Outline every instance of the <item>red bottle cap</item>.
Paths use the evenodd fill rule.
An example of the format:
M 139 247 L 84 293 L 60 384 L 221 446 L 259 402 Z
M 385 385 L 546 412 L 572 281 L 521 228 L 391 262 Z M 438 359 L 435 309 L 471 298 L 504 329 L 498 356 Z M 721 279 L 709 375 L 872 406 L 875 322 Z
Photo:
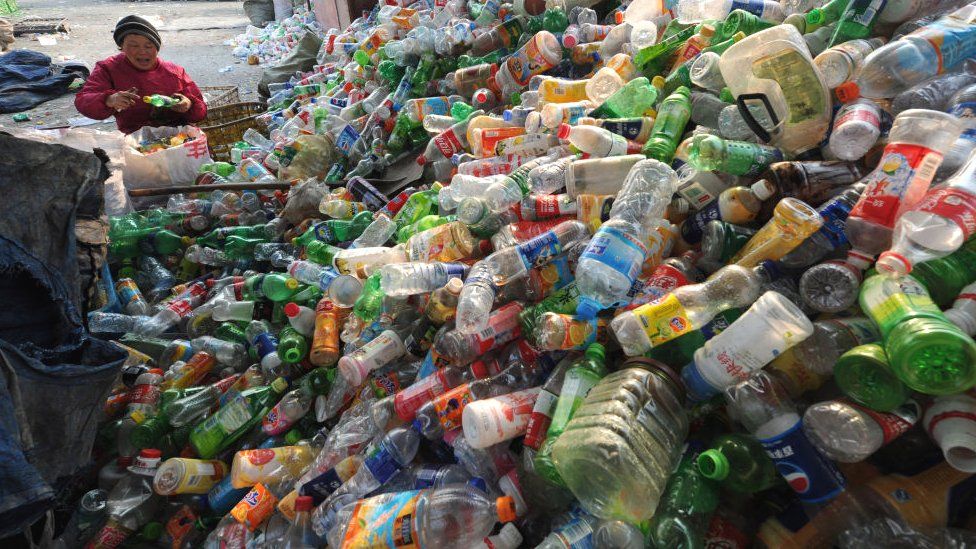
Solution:
M 571 126 L 567 124 L 563 123 L 558 127 L 557 137 L 560 139 L 567 139 L 569 135 L 571 130 Z
M 843 83 L 835 89 L 835 95 L 841 102 L 846 103 L 853 101 L 860 97 L 859 88 L 857 84 L 851 80 Z
M 287 317 L 292 318 L 296 317 L 300 314 L 301 310 L 298 304 L 293 302 L 288 302 L 284 307 L 283 312 Z
M 295 511 L 297 512 L 310 511 L 314 506 L 314 501 L 313 497 L 309 496 L 298 496 L 295 501 Z

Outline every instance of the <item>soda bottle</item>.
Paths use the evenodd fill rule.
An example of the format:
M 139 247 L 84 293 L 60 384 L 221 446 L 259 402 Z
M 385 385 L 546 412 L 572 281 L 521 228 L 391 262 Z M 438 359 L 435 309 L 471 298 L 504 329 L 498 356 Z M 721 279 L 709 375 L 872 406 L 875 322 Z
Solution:
M 883 346 L 879 344 L 869 343 L 851 348 L 837 358 L 833 367 L 834 377 L 837 385 L 845 395 L 855 403 L 880 412 L 891 412 L 908 400 L 911 392 L 892 370 Z
M 821 454 L 805 435 L 802 426 L 802 420 L 784 387 L 763 371 L 757 371 L 750 378 L 726 389 L 726 400 L 738 422 L 744 425 L 760 442 L 782 476 L 803 502 L 816 504 L 829 501 L 843 492 L 846 480 L 834 463 Z
M 354 546 L 385 544 L 387 539 L 400 540 L 405 539 L 418 540 L 433 539 L 447 547 L 474 547 L 490 533 L 497 522 L 510 522 L 516 518 L 514 502 L 510 496 L 503 496 L 492 501 L 485 493 L 473 486 L 456 486 L 379 495 L 342 508 L 335 520 L 335 526 L 328 533 L 316 531 L 319 535 L 326 535 L 330 546 L 339 547 L 345 542 Z M 409 523 L 393 519 L 400 516 L 410 516 Z M 396 510 L 391 516 L 389 509 Z
M 668 485 L 655 511 L 649 527 L 651 539 L 656 547 L 690 547 L 701 546 L 712 514 L 718 506 L 719 501 L 718 486 L 698 471 L 693 456 L 686 455 L 681 461 L 669 480 Z
M 721 486 L 739 494 L 750 494 L 766 490 L 782 482 L 782 478 L 760 442 L 752 436 L 737 433 L 722 434 L 711 441 L 710 448 L 700 453 L 696 460 L 698 471 L 708 479 L 721 483 Z
M 801 244 L 806 239 L 821 228 L 823 220 L 817 211 L 802 201 L 792 198 L 784 198 L 777 204 L 772 217 L 729 261 L 745 266 L 753 266 L 764 260 L 778 260 Z
M 859 297 L 861 308 L 879 327 L 883 336 L 885 349 L 894 372 L 909 388 L 929 394 L 950 394 L 966 390 L 976 384 L 976 369 L 973 365 L 976 358 L 976 343 L 945 318 L 940 309 L 932 302 L 924 288 L 911 277 L 894 278 L 877 274 L 866 281 Z
M 245 390 L 231 399 L 209 418 L 195 427 L 189 437 L 190 444 L 201 458 L 208 459 L 229 446 L 254 427 L 266 414 L 287 388 L 287 383 L 282 377 L 268 385 Z
M 720 312 L 731 308 L 749 306 L 759 297 L 763 275 L 738 265 L 729 265 L 719 270 L 703 283 L 679 286 L 660 300 L 651 302 L 619 315 L 611 323 L 611 328 L 624 351 L 629 356 L 640 355 L 659 345 L 693 330 L 706 324 Z
M 650 139 L 644 145 L 641 152 L 648 157 L 666 163 L 671 162 L 677 149 L 680 138 L 690 118 L 691 112 L 690 91 L 686 86 L 681 86 L 672 94 L 663 100 L 659 107 Z
M 693 361 L 682 370 L 682 379 L 693 402 L 706 400 L 737 382 L 747 378 L 755 371 L 760 369 L 786 350 L 809 337 L 813 332 L 813 325 L 797 306 L 775 291 L 769 291 L 760 296 L 753 305 L 725 330 L 711 339 L 695 353 Z
M 592 389 L 554 445 L 551 453 L 558 473 L 586 511 L 598 517 L 637 522 L 650 518 L 664 493 L 667 480 L 677 459 L 688 425 L 682 404 L 683 390 L 676 374 L 668 369 L 657 367 L 651 369 L 629 368 L 615 372 L 605 377 Z M 655 414 L 638 414 L 647 406 L 654 406 Z M 619 409 L 623 416 L 606 412 L 612 409 Z
M 648 253 L 647 244 L 651 221 L 661 218 L 677 186 L 677 178 L 673 170 L 661 163 L 653 160 L 644 160 L 634 165 L 624 181 L 610 211 L 610 220 L 602 224 L 581 255 L 577 269 L 577 286 L 580 295 L 576 313 L 584 319 L 592 319 L 601 310 L 623 301 L 638 275 Z
M 806 409 L 803 418 L 803 429 L 813 445 L 830 458 L 840 462 L 853 463 L 864 460 L 884 445 L 890 442 L 913 426 L 919 420 L 920 408 L 916 402 L 910 400 L 890 412 L 878 412 L 844 399 L 816 403 Z
M 615 119 L 620 118 L 643 117 L 648 110 L 652 109 L 660 92 L 660 88 L 653 86 L 646 77 L 640 76 L 629 81 L 611 95 L 596 108 L 588 113 L 589 117 L 600 119 Z
M 734 175 L 747 176 L 756 176 L 767 169 L 769 165 L 783 160 L 784 156 L 782 151 L 778 148 L 749 143 L 725 140 L 713 135 L 700 135 L 693 138 L 688 153 L 688 162 L 699 170 L 718 171 Z
M 522 244 L 494 252 L 483 260 L 486 265 L 487 272 L 491 273 L 493 283 L 497 285 L 503 285 L 514 279 L 525 276 L 531 268 L 547 264 L 570 247 L 589 236 L 589 232 L 585 225 L 577 221 L 568 221 L 558 224 L 550 230 Z M 462 291 L 462 301 L 465 293 Z
M 976 152 L 974 152 L 964 166 L 945 183 L 927 192 L 920 202 L 900 215 L 895 223 L 891 248 L 881 254 L 877 262 L 877 269 L 882 272 L 902 275 L 910 273 L 914 264 L 946 256 L 957 250 L 976 230 L 976 185 L 973 181 L 976 173 Z

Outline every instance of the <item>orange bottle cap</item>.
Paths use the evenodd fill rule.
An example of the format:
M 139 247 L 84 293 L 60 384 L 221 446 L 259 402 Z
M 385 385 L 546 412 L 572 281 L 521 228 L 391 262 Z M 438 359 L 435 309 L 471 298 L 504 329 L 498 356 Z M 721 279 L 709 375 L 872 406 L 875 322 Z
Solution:
M 514 521 L 516 518 L 516 511 L 514 499 L 510 496 L 504 496 L 496 499 L 496 507 L 499 521 L 505 523 Z

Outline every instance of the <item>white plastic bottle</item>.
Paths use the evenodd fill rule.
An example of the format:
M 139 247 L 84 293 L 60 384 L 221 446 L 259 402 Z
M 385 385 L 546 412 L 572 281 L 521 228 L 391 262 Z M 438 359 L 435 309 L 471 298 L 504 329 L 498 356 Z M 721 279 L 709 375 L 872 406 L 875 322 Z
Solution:
M 976 418 L 976 399 L 964 393 L 962 394 L 941 396 L 936 398 L 925 414 L 923 423 L 929 435 L 942 450 L 946 461 L 955 469 L 970 473 L 976 473 Z
M 950 309 L 943 311 L 946 317 L 970 336 L 976 336 L 976 283 L 972 283 L 963 288 Z
M 755 371 L 763 367 L 786 350 L 809 337 L 814 331 L 812 323 L 797 306 L 777 292 L 769 291 L 764 294 L 744 313 L 724 331 L 711 339 L 695 352 L 692 362 L 682 370 L 682 377 L 691 400 L 702 401 L 747 378 Z
M 572 126 L 563 123 L 559 128 L 558 134 L 559 139 L 567 140 L 577 149 L 593 158 L 599 157 L 620 156 L 640 153 L 641 145 L 635 142 L 629 141 L 625 138 L 601 127 L 588 125 Z
M 914 264 L 946 256 L 957 250 L 976 230 L 976 150 L 974 150 L 964 166 L 945 183 L 928 191 L 919 203 L 898 218 L 893 231 L 891 248 L 880 255 L 876 266 L 879 271 L 897 274 L 908 274 Z
M 576 313 L 585 319 L 591 319 L 600 311 L 624 299 L 639 274 L 647 253 L 648 234 L 651 223 L 662 218 L 678 183 L 677 175 L 670 167 L 652 158 L 636 163 L 631 169 L 611 208 L 610 220 L 601 225 L 580 258 L 576 273 L 581 298 Z
M 705 19 L 724 20 L 733 9 L 744 9 L 761 18 L 776 23 L 783 21 L 785 14 L 781 5 L 773 0 L 752 0 L 745 2 L 734 0 L 681 0 L 678 4 L 676 10 L 677 20 L 683 23 L 697 22 Z
M 472 402 L 465 406 L 462 416 L 462 426 L 465 437 L 473 448 L 485 448 L 517 437 L 525 434 L 534 405 L 540 391 L 539 387 L 519 391 L 496 397 Z
M 378 336 L 353 353 L 346 355 L 339 359 L 338 365 L 339 373 L 353 386 L 359 386 L 371 371 L 378 369 L 405 354 L 406 349 L 399 335 L 391 330 L 386 330 Z
M 835 118 L 828 144 L 830 150 L 838 159 L 850 161 L 862 158 L 877 142 L 881 133 L 881 109 L 871 100 L 864 98 L 860 98 L 842 106 Z
M 385 295 L 398 297 L 431 292 L 445 285 L 451 278 L 463 278 L 468 270 L 466 265 L 459 263 L 435 262 L 409 262 L 385 265 L 380 270 L 380 285 Z
M 314 309 L 306 306 L 301 306 L 294 302 L 286 303 L 283 311 L 288 320 L 289 324 L 298 332 L 307 337 L 312 335 L 314 331 L 315 319 L 316 315 Z

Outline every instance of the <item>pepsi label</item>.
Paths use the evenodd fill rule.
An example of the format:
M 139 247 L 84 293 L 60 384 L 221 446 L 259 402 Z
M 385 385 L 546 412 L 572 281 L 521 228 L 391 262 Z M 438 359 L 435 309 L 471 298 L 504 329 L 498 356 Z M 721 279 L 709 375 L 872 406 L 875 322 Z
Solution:
M 798 419 L 790 428 L 776 436 L 759 440 L 779 472 L 798 495 L 801 500 L 808 503 L 817 503 L 832 499 L 844 489 L 845 479 L 834 463 L 822 455 L 807 438 L 802 429 L 802 422 Z

